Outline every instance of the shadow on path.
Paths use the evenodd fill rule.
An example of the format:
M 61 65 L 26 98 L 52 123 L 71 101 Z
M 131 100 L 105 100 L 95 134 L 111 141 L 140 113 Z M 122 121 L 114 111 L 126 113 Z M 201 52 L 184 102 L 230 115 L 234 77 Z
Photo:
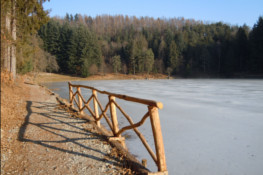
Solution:
M 26 110 L 27 108 L 27 114 L 24 122 L 20 128 L 18 135 L 18 140 L 22 142 L 29 142 L 40 145 L 44 147 L 75 155 L 77 156 L 81 156 L 117 166 L 123 167 L 123 162 L 115 157 L 112 157 L 107 153 L 95 148 L 88 146 L 87 142 L 79 142 L 85 140 L 90 140 L 94 139 L 100 142 L 105 142 L 106 140 L 105 136 L 100 135 L 87 130 L 77 125 L 87 123 L 87 121 L 82 119 L 70 117 L 70 114 L 63 109 L 59 109 L 57 103 L 39 102 L 27 101 Z M 54 139 L 49 139 L 43 140 L 39 138 L 45 138 L 45 136 L 39 136 L 38 139 L 31 139 L 28 133 L 26 137 L 26 132 L 33 126 L 37 127 L 37 131 L 44 130 L 47 134 L 52 135 Z M 68 148 L 63 148 L 56 146 L 50 144 L 57 143 L 61 144 L 65 143 L 69 143 L 73 144 L 73 147 L 79 147 L 82 149 L 86 150 L 85 152 L 81 151 L 71 150 Z M 97 157 L 87 153 L 91 153 L 96 152 L 102 155 L 101 157 Z M 79 137 L 71 138 L 68 136 L 70 134 L 75 134 Z M 32 122 L 37 118 L 41 121 L 46 121 L 40 123 L 36 122 Z

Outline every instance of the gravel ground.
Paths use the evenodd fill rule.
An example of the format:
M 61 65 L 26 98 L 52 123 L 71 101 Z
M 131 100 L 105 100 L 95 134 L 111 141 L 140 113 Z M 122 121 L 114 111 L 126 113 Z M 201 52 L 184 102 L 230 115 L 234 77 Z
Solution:
M 3 127 L 1 127 L 1 174 L 92 174 L 130 174 L 130 170 L 125 168 L 122 159 L 114 148 L 107 142 L 105 137 L 98 134 L 93 125 L 85 120 L 77 118 L 67 112 L 56 102 L 56 98 L 48 93 L 45 89 L 37 85 L 27 84 L 23 84 L 11 88 L 1 87 L 1 123 Z

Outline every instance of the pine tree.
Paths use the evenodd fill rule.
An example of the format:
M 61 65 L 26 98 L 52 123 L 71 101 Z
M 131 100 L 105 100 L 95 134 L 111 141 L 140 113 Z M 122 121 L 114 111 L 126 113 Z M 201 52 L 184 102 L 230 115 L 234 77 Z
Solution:
M 254 26 L 250 34 L 250 47 L 251 51 L 249 67 L 250 71 L 254 73 L 263 73 L 263 16 L 260 16 L 257 22 Z
M 136 64 L 135 55 L 136 54 L 135 51 L 135 43 L 134 41 L 130 41 L 130 42 L 127 49 L 128 49 L 129 59 L 129 73 L 133 73 L 135 75 L 136 68 Z
M 169 50 L 169 60 L 168 64 L 169 64 L 172 70 L 175 69 L 176 65 L 176 59 L 178 59 L 178 52 L 176 44 L 174 40 L 173 40 L 170 45 Z
M 247 62 L 249 55 L 249 50 L 248 33 L 248 27 L 246 26 L 242 26 L 244 27 L 239 27 L 239 28 L 236 34 L 235 39 L 235 58 L 235 71 L 240 72 L 245 71 L 246 62 Z
M 112 59 L 112 63 L 113 67 L 115 73 L 118 73 L 121 69 L 121 60 L 119 55 L 115 55 Z
M 148 74 L 152 71 L 154 62 L 154 54 L 152 50 L 153 49 L 149 49 L 146 51 L 145 58 L 145 66 L 147 74 Z

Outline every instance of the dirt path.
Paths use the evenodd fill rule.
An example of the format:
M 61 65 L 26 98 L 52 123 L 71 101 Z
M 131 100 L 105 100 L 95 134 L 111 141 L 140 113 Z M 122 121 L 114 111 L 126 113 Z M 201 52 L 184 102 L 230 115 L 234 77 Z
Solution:
M 123 174 L 129 170 L 125 169 L 123 163 L 122 158 L 118 157 L 115 149 L 108 144 L 104 136 L 98 135 L 93 125 L 84 120 L 73 117 L 58 105 L 55 96 L 50 95 L 44 88 L 36 85 L 22 83 L 17 85 L 6 86 L 1 82 L 1 174 Z

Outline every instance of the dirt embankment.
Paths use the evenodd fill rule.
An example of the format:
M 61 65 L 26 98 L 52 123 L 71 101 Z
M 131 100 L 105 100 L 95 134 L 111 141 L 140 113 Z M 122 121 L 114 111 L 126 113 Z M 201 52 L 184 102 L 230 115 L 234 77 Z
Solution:
M 18 76 L 15 82 L 11 80 L 7 73 L 1 73 L 1 174 L 132 174 L 131 170 L 125 164 L 122 157 L 118 155 L 117 151 L 107 141 L 104 136 L 100 135 L 92 124 L 83 119 L 77 118 L 67 112 L 56 102 L 56 98 L 43 88 L 32 83 L 32 78 L 25 76 Z

